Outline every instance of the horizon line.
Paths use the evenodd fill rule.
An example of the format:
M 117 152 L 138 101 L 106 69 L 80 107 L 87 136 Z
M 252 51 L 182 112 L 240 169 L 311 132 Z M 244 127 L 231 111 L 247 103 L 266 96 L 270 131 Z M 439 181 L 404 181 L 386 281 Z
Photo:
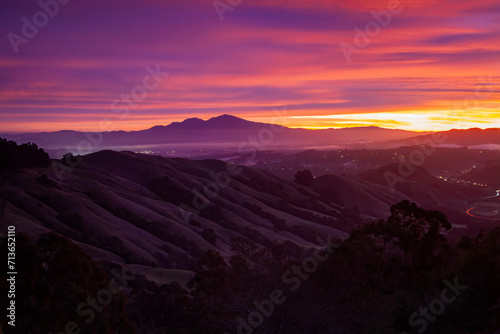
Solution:
M 149 127 L 137 130 L 126 130 L 120 129 L 108 131 L 86 131 L 69 129 L 65 128 L 58 130 L 48 131 L 44 130 L 36 131 L 10 131 L 0 132 L 3 135 L 39 134 L 42 133 L 53 133 L 67 131 L 72 131 L 82 133 L 102 133 L 125 132 L 130 133 L 135 132 L 146 131 L 156 127 L 166 127 L 175 124 L 180 124 L 188 120 L 197 119 L 206 122 L 212 119 L 219 118 L 223 116 L 228 116 L 253 123 L 270 124 L 282 126 L 289 129 L 299 129 L 315 131 L 318 130 L 333 130 L 348 129 L 377 128 L 381 129 L 411 132 L 416 133 L 426 133 L 445 132 L 453 130 L 465 130 L 478 129 L 482 130 L 493 129 L 500 129 L 500 127 L 486 127 L 484 128 L 473 126 L 466 128 L 460 128 L 452 127 L 448 129 L 436 130 L 413 130 L 396 127 L 387 127 L 376 125 L 365 125 L 343 126 L 312 126 L 308 127 L 304 126 L 295 126 L 293 125 L 289 126 L 276 123 L 255 121 L 229 114 L 220 114 L 218 115 L 205 118 L 195 117 L 189 117 L 179 121 L 173 121 L 167 124 L 158 124 L 150 126 Z M 293 118 L 300 118 L 304 116 L 289 116 Z

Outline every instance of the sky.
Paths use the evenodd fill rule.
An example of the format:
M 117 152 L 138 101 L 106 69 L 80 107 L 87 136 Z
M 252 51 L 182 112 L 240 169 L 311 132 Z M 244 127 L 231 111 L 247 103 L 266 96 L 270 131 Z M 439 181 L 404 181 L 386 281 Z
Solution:
M 206 119 L 225 113 L 254 121 L 271 122 L 280 114 L 279 123 L 291 127 L 313 128 L 375 126 L 421 131 L 476 127 L 500 127 L 500 3 L 496 0 L 423 0 L 341 0 L 335 1 L 311 0 L 144 0 L 135 2 L 111 0 L 46 0 L 25 2 L 5 0 L 0 6 L 0 133 L 54 131 L 66 129 L 83 131 L 138 130 L 195 117 Z

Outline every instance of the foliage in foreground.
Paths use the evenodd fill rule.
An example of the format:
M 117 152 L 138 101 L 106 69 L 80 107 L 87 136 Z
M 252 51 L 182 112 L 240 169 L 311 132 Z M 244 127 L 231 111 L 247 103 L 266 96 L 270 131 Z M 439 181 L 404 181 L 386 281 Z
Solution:
M 14 168 L 39 167 L 47 166 L 50 162 L 48 154 L 34 143 L 26 143 L 18 145 L 13 141 L 9 141 L 6 139 L 0 137 L 0 171 L 2 170 Z
M 245 239 L 233 240 L 234 256 L 226 260 L 213 250 L 203 255 L 198 264 L 197 274 L 186 290 L 177 284 L 159 286 L 139 275 L 129 283 L 127 303 L 124 295 L 119 294 L 108 309 L 96 315 L 95 321 L 82 333 L 132 333 L 135 325 L 138 333 L 173 334 L 203 333 L 207 334 L 240 333 L 441 333 L 493 334 L 500 325 L 500 228 L 474 237 L 465 237 L 456 245 L 450 245 L 442 233 L 452 227 L 442 212 L 423 210 L 412 203 L 404 201 L 391 207 L 391 217 L 356 229 L 339 247 L 299 252 L 289 244 L 278 245 L 270 250 Z M 56 329 L 62 332 L 63 325 L 74 317 L 74 307 L 81 301 L 95 294 L 110 278 L 102 269 L 68 240 L 52 235 L 46 235 L 33 245 L 24 236 L 19 239 L 18 248 L 24 272 L 31 273 L 18 282 L 18 289 L 23 293 L 18 322 L 27 326 L 15 333 L 45 333 Z M 450 284 L 459 285 L 455 295 L 451 295 Z M 442 304 L 444 308 L 435 314 L 429 311 Z M 6 279 L 0 277 L 3 290 Z M 440 303 L 444 295 L 449 302 Z

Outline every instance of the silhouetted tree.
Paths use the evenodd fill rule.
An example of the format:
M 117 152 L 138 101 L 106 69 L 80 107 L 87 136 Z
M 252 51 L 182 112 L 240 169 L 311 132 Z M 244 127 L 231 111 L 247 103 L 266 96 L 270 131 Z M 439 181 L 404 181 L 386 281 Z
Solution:
M 65 154 L 64 154 L 60 162 L 67 166 L 74 168 L 78 167 L 81 163 L 82 158 L 79 155 L 75 156 L 70 152 Z
M 301 171 L 296 171 L 298 172 L 294 175 L 295 181 L 295 182 L 303 186 L 307 186 L 311 185 L 314 181 L 314 178 L 310 170 L 305 170 Z
M 121 292 L 116 293 L 109 305 L 103 306 L 100 312 L 94 312 L 94 316 L 91 320 L 91 308 L 87 305 L 81 309 L 80 313 L 86 316 L 79 315 L 76 308 L 82 303 L 87 303 L 89 298 L 100 299 L 98 293 L 103 289 L 108 289 L 111 278 L 107 276 L 103 269 L 78 247 L 65 237 L 55 234 L 51 232 L 40 237 L 36 244 L 31 243 L 28 237 L 22 233 L 16 234 L 16 271 L 21 274 L 17 276 L 16 285 L 16 302 L 17 314 L 15 327 L 9 326 L 9 333 L 18 333 L 45 334 L 49 332 L 58 333 L 64 331 L 67 323 L 72 322 L 76 323 L 82 332 L 95 333 L 134 333 L 133 327 L 129 321 L 124 309 L 125 303 L 125 295 Z M 6 291 L 6 284 L 5 271 L 1 271 L 0 276 L 0 291 Z M 7 247 L 0 247 L 0 259 L 6 264 Z M 2 309 L 6 309 L 8 300 L 1 297 L 0 302 Z M 3 322 L 8 318 L 2 317 L 0 321 Z
M 0 138 L 0 170 L 14 168 L 37 167 L 46 167 L 50 162 L 49 155 L 35 144 L 31 143 L 26 143 L 18 146 L 14 141 L 9 141 L 3 138 Z

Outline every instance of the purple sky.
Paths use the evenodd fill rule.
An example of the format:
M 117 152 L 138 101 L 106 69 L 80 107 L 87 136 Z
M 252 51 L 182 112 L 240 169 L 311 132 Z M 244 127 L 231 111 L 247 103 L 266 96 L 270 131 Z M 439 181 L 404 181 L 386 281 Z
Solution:
M 51 131 L 65 129 L 96 131 L 103 120 L 111 120 L 115 129 L 136 130 L 193 117 L 207 118 L 225 113 L 257 121 L 271 121 L 274 109 L 287 108 L 288 125 L 314 128 L 373 125 L 419 130 L 447 129 L 454 127 L 497 127 L 500 123 L 499 101 L 500 45 L 500 4 L 496 1 L 350 1 L 278 1 L 244 0 L 224 13 L 222 22 L 211 0 L 158 1 L 148 0 L 139 2 L 107 1 L 72 1 L 59 7 L 56 14 L 40 24 L 36 37 L 23 37 L 23 16 L 33 23 L 33 16 L 43 21 L 42 9 L 36 1 L 24 2 L 5 0 L 0 13 L 0 31 L 3 36 L 0 46 L 0 132 Z M 380 25 L 370 11 L 390 13 L 390 22 Z M 372 31 L 367 40 L 356 38 L 357 30 L 364 32 L 367 24 L 380 30 Z M 155 80 L 149 76 L 148 66 L 170 74 Z M 127 103 L 122 97 L 136 93 Z M 12 42 L 15 36 L 27 43 Z M 345 54 L 346 47 L 355 53 Z

